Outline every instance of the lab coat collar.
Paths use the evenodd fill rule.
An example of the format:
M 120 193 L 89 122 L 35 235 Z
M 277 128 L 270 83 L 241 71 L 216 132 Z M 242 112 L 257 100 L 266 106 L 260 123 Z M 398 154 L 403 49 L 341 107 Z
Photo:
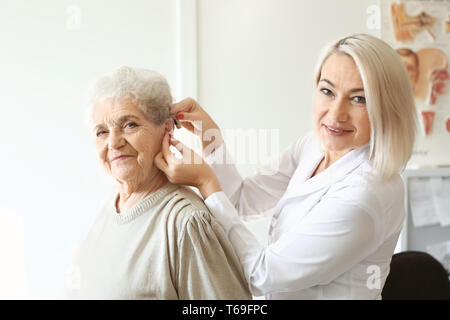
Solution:
M 322 188 L 326 189 L 349 174 L 369 159 L 369 142 L 365 145 L 352 150 L 331 165 L 325 170 L 311 178 L 309 178 L 315 170 L 324 156 L 324 153 L 321 149 L 319 144 L 315 138 L 312 138 L 302 154 L 299 165 L 290 182 L 287 190 L 283 199 L 286 200 L 290 198 L 306 195 L 317 191 Z

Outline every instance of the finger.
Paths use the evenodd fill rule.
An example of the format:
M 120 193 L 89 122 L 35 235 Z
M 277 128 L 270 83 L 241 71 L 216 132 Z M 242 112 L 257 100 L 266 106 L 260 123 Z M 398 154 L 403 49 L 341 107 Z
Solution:
M 178 140 L 174 138 L 173 137 L 170 141 L 170 145 L 174 146 L 179 152 L 183 155 L 193 150 L 191 150 L 191 149 Z
M 195 128 L 192 123 L 191 123 L 187 121 L 186 121 L 182 123 L 180 123 L 182 127 L 191 132 L 194 133 Z
M 163 156 L 162 152 L 159 152 L 156 156 L 154 160 L 154 162 L 155 166 L 165 173 L 167 173 L 168 169 L 168 165 Z
M 174 138 L 173 137 L 170 141 L 170 144 L 176 148 L 181 154 L 183 157 L 184 158 L 186 157 L 184 156 L 191 157 L 193 150 L 192 150 L 187 146 L 178 140 Z
M 190 98 L 187 98 L 177 103 L 173 104 L 170 110 L 170 113 L 175 114 L 179 113 L 180 112 L 188 112 L 192 110 L 195 106 L 196 102 L 194 99 Z
M 198 112 L 194 111 L 190 112 L 180 112 L 176 114 L 176 117 L 178 121 L 182 122 L 186 121 L 190 122 L 197 121 L 200 119 L 200 115 Z
M 181 142 L 173 138 L 170 142 L 180 153 L 182 155 L 182 159 L 180 160 L 175 157 L 173 157 L 185 164 L 199 164 L 203 163 L 203 158 L 192 149 L 187 146 Z
M 190 113 L 184 113 L 176 115 L 178 116 L 182 116 L 177 118 L 180 125 L 189 131 L 193 133 L 195 129 L 201 129 L 203 126 L 203 122 L 202 115 L 198 112 L 194 112 Z
M 169 137 L 170 137 L 169 141 L 170 145 L 175 145 L 172 143 L 176 143 L 181 142 L 172 136 L 174 135 L 170 135 Z
M 167 133 L 163 136 L 161 152 L 163 157 L 165 161 L 168 162 L 168 160 L 172 155 L 171 151 L 170 150 L 169 134 Z

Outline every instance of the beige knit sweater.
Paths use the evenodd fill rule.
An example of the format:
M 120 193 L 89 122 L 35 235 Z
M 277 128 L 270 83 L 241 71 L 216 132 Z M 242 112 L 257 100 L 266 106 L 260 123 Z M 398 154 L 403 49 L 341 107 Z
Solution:
M 71 275 L 72 279 L 66 280 L 66 297 L 70 299 L 252 299 L 241 266 L 235 253 L 222 228 L 208 210 L 201 199 L 190 189 L 167 183 L 164 187 L 151 194 L 126 212 L 116 213 L 115 203 L 118 194 L 114 193 L 100 211 L 86 236 L 79 246 L 73 259 Z

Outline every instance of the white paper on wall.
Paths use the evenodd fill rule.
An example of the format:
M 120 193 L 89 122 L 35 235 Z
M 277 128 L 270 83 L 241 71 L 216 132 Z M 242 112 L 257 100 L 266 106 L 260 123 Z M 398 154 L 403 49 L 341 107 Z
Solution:
M 444 242 L 438 243 L 427 246 L 427 252 L 433 256 L 436 259 L 443 264 L 444 268 L 449 272 L 450 272 L 450 241 L 446 241 Z
M 430 178 L 431 189 L 432 189 L 436 215 L 439 221 L 442 226 L 450 226 L 450 178 L 436 177 L 432 177 L 434 178 Z
M 440 223 L 438 217 L 436 213 L 433 191 L 430 185 L 430 178 L 410 178 L 408 183 L 409 193 L 409 202 L 411 209 L 413 223 L 415 227 L 419 227 L 431 225 Z

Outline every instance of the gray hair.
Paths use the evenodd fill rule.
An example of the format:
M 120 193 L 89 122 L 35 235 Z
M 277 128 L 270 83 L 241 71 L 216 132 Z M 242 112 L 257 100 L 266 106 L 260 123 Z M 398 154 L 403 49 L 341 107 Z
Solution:
M 159 125 L 163 123 L 170 115 L 169 111 L 172 104 L 172 97 L 169 85 L 165 78 L 157 72 L 151 70 L 126 66 L 122 66 L 109 73 L 104 75 L 95 81 L 91 88 L 89 98 L 89 114 L 92 115 L 92 108 L 94 104 L 108 99 L 118 100 L 124 98 L 132 98 L 137 103 L 139 107 L 155 124 Z

